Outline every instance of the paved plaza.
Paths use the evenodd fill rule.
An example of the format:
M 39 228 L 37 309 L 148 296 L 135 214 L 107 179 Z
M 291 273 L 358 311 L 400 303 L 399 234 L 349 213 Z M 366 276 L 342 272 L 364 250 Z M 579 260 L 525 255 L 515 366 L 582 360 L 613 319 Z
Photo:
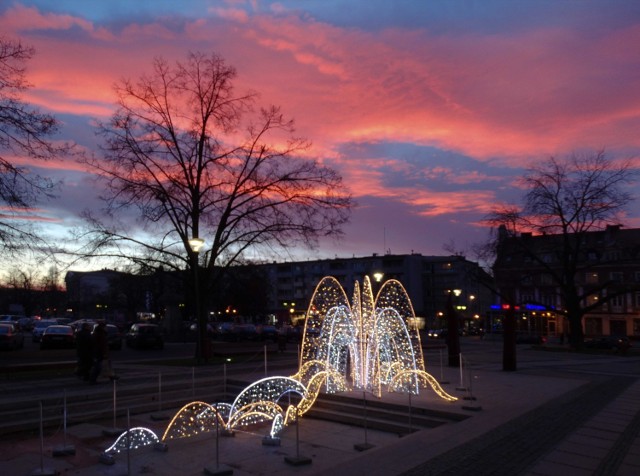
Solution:
M 0 474 L 11 476 L 38 474 L 40 467 L 64 475 L 198 475 L 228 468 L 236 475 L 304 474 L 357 475 L 628 475 L 640 475 L 640 356 L 574 354 L 560 351 L 550 352 L 518 347 L 518 371 L 505 373 L 501 369 L 501 347 L 498 343 L 475 341 L 463 344 L 463 369 L 442 366 L 442 353 L 436 349 L 426 353 L 427 370 L 443 384 L 444 390 L 460 398 L 457 402 L 447 403 L 427 388 L 411 399 L 412 406 L 463 414 L 469 418 L 404 435 L 371 430 L 308 418 L 285 430 L 280 446 L 262 445 L 265 429 L 236 433 L 234 437 L 224 437 L 209 433 L 190 438 L 169 441 L 166 453 L 147 447 L 115 455 L 115 465 L 100 464 L 100 455 L 114 439 L 103 436 L 103 430 L 112 426 L 110 421 L 77 422 L 69 427 L 64 442 L 62 428 L 47 429 L 42 444 L 36 434 L 3 436 L 0 442 Z M 146 426 L 161 435 L 168 422 L 152 420 L 150 412 L 131 416 L 130 426 Z M 74 456 L 52 457 L 52 451 L 64 443 L 77 448 Z M 409 405 L 408 395 L 386 394 L 382 400 Z M 124 385 L 128 374 L 134 378 L 141 370 L 139 365 L 131 364 L 122 370 Z M 51 381 L 48 387 L 37 385 L 33 391 L 55 391 L 66 382 Z M 294 466 L 284 460 L 306 457 L 309 464 Z M 366 440 L 373 448 L 358 452 L 354 447 Z M 11 382 L 3 382 L 3 395 L 11 395 Z

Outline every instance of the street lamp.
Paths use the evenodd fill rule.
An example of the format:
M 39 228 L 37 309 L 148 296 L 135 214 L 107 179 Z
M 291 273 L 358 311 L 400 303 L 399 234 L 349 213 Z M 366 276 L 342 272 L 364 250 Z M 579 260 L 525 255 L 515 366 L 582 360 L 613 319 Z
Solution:
M 204 245 L 204 240 L 197 237 L 193 237 L 188 242 L 193 253 L 192 256 L 192 267 L 194 275 L 194 291 L 197 328 L 198 330 L 198 338 L 196 346 L 196 359 L 199 361 L 206 358 L 205 352 L 206 334 L 206 324 L 202 318 L 199 287 L 199 262 L 198 258 L 199 252 Z
M 200 250 L 204 245 L 204 243 L 205 243 L 203 239 L 197 237 L 193 237 L 193 238 L 189 240 L 189 244 L 191 248 L 191 249 L 194 253 L 198 254 Z

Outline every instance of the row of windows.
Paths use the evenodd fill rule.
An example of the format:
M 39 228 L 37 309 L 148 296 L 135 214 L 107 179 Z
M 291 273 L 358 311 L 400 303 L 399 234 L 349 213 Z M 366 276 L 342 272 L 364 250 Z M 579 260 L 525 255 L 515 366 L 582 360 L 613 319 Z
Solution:
M 595 250 L 587 251 L 587 261 L 593 262 L 597 261 L 612 262 L 622 260 L 624 256 L 623 252 L 619 250 L 609 250 L 603 254 Z M 548 253 L 541 253 L 538 259 L 545 263 L 551 263 L 559 261 L 559 259 L 553 251 Z M 533 263 L 539 261 L 530 255 L 525 255 L 522 260 L 526 263 Z
M 627 312 L 640 311 L 640 291 L 636 292 L 615 296 L 608 301 L 602 304 L 601 311 L 621 312 Z M 600 298 L 596 295 L 587 297 L 586 304 L 589 305 L 596 304 Z
M 607 273 L 589 272 L 584 274 L 584 284 L 599 284 L 602 278 L 603 279 L 609 282 L 621 283 L 628 282 L 640 283 L 640 271 L 637 271 L 630 273 L 625 277 L 625 273 L 622 271 L 612 271 Z M 535 284 L 544 285 L 555 285 L 555 280 L 551 274 L 537 274 L 535 275 L 525 275 L 521 277 L 520 281 L 522 285 L 531 285 Z

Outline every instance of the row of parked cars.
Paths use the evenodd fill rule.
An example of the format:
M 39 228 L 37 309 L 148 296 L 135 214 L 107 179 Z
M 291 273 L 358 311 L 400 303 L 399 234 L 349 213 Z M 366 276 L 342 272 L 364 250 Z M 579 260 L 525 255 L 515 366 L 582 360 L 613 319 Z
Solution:
M 92 333 L 98 324 L 96 321 L 83 319 L 75 321 L 63 318 L 57 319 L 47 319 L 35 320 L 30 331 L 32 342 L 39 344 L 40 349 L 61 348 L 75 348 L 76 335 L 84 323 L 88 324 Z M 107 337 L 109 349 L 121 349 L 124 341 L 129 348 L 153 348 L 162 349 L 164 345 L 163 333 L 158 325 L 149 323 L 134 323 L 124 335 L 119 328 L 112 324 L 106 324 Z M 16 323 L 0 320 L 0 349 L 7 349 L 11 350 L 24 348 L 25 330 Z
M 13 324 L 9 323 L 0 323 L 0 349 L 6 349 L 10 350 L 23 348 L 24 344 L 24 336 L 20 330 Z

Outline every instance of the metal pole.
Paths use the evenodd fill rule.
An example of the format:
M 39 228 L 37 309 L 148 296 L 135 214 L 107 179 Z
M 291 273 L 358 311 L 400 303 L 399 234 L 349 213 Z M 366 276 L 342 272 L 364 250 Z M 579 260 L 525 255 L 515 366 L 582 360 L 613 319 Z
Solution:
M 66 450 L 67 444 L 67 406 L 66 389 L 64 390 L 63 411 L 63 441 L 64 447 Z
M 266 378 L 268 374 L 267 367 L 267 347 L 265 344 L 264 349 L 264 366 L 265 376 Z
M 127 475 L 131 475 L 131 462 L 130 451 L 131 447 L 130 434 L 130 411 L 128 407 L 127 410 Z
M 161 372 L 159 372 L 158 375 L 158 411 L 161 411 L 162 403 L 162 383 Z
M 227 386 L 227 364 L 226 361 L 223 365 L 223 391 L 224 397 L 226 400 Z
M 41 452 L 40 456 L 41 468 L 41 473 L 44 473 L 44 446 L 43 423 L 43 410 L 42 401 L 39 402 L 40 425 L 40 446 Z
M 299 458 L 299 408 L 297 404 L 296 406 L 296 454 L 296 458 Z
M 192 399 L 196 398 L 195 397 L 195 367 L 192 367 Z
M 463 368 L 462 353 L 460 353 L 459 356 L 459 364 L 460 382 L 460 387 L 462 388 L 464 387 L 463 376 Z
M 116 381 L 114 378 L 113 383 L 113 428 L 116 428 L 116 408 L 117 408 L 116 404 L 117 400 L 116 391 Z
M 216 411 L 215 415 L 216 421 L 216 469 L 220 468 L 219 467 L 219 418 L 218 409 L 216 405 Z
M 412 433 L 412 395 L 410 391 L 409 394 L 409 432 Z
M 198 330 L 196 350 L 198 363 L 203 363 L 205 359 L 206 322 L 201 315 L 200 291 L 199 288 L 199 266 L 198 253 L 194 251 L 192 261 L 194 277 L 194 288 L 196 304 L 196 314 L 197 330 Z
M 367 406 L 366 393 L 363 389 L 363 395 L 364 415 L 364 442 L 365 446 L 368 445 L 367 436 L 368 431 L 367 424 Z

